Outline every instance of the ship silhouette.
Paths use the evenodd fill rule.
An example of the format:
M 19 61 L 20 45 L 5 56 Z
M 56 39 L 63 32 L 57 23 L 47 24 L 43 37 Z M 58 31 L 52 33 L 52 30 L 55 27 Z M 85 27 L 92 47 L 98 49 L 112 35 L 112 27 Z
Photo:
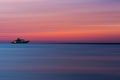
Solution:
M 25 44 L 31 42 L 27 40 L 27 41 L 23 39 L 18 38 L 10 43 L 15 44 Z

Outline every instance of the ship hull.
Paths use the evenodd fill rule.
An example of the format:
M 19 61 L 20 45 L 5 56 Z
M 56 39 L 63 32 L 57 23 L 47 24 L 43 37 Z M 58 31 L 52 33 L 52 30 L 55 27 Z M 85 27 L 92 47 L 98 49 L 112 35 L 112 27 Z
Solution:
M 26 41 L 22 42 L 10 42 L 13 44 L 25 44 L 29 43 L 29 41 Z

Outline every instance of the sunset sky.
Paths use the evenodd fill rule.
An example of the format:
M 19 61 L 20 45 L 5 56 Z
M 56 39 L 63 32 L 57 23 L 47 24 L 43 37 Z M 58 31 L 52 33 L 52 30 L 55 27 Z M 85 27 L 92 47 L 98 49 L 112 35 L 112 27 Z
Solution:
M 8 41 L 16 39 L 18 37 L 30 40 L 34 42 L 36 41 L 43 42 L 120 42 L 120 0 L 0 0 L 0 41 Z

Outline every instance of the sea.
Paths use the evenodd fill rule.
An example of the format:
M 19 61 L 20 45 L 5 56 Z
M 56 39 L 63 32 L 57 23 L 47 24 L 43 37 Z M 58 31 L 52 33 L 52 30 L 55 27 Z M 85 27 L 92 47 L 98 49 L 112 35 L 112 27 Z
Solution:
M 27 44 L 14 44 L 6 43 L 4 44 L 0 44 L 0 80 L 120 80 L 120 44 L 37 44 L 33 43 Z

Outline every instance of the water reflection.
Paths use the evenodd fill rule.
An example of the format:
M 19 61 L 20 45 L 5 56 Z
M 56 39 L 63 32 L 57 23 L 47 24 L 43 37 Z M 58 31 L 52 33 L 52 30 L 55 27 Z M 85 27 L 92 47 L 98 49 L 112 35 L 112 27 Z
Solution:
M 64 45 L 58 44 L 42 44 L 19 45 L 15 45 L 2 44 L 0 47 L 0 79 L 3 80 L 104 80 L 119 80 L 120 72 L 120 49 L 120 45 L 77 45 L 71 44 L 73 45 L 68 44 Z

